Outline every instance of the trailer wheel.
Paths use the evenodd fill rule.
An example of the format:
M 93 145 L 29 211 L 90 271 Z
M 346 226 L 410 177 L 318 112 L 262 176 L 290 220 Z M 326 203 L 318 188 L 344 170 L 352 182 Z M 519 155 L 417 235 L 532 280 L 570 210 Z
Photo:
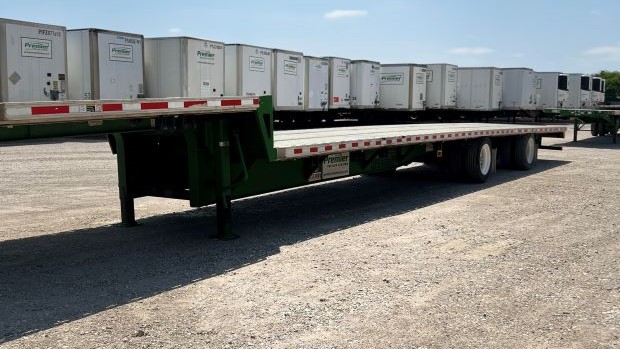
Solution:
M 465 152 L 464 174 L 466 180 L 477 183 L 482 183 L 486 181 L 490 175 L 492 163 L 493 162 L 492 155 L 493 154 L 491 146 L 491 142 L 489 138 L 482 138 L 480 139 L 476 139 L 468 143 Z
M 526 135 L 516 138 L 514 146 L 514 165 L 515 169 L 522 170 L 528 170 L 532 168 L 537 162 L 537 158 L 538 146 L 535 139 L 533 135 L 529 134 L 531 135 Z

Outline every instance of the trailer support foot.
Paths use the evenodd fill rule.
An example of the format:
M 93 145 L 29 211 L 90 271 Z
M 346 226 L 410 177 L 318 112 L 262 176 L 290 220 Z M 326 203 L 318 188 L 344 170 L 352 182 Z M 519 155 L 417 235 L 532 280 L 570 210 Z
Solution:
M 238 236 L 232 233 L 232 215 L 231 200 L 229 196 L 225 195 L 218 198 L 216 204 L 217 235 L 214 237 L 223 241 L 228 241 L 233 240 L 238 238 Z
M 579 121 L 576 117 L 574 120 L 573 138 L 573 142 L 577 142 L 577 138 L 578 138 L 577 134 L 580 128 L 579 123 Z
M 217 122 L 214 140 L 216 191 L 216 204 L 217 238 L 226 241 L 238 238 L 232 232 L 232 211 L 231 206 L 232 188 L 230 150 L 230 144 L 229 121 L 221 117 Z
M 613 115 L 611 120 L 613 125 L 612 128 L 612 142 L 613 144 L 617 144 L 617 135 L 620 128 L 620 119 L 617 115 Z
M 121 193 L 120 201 L 121 205 L 121 224 L 126 227 L 133 227 L 138 225 L 135 219 L 134 199 L 126 196 L 126 197 Z
M 128 181 L 128 170 L 129 163 L 125 137 L 121 134 L 113 134 L 115 135 L 109 139 L 114 139 L 115 143 L 115 150 L 117 155 L 118 171 L 119 194 L 121 210 L 121 221 L 123 226 L 128 227 L 132 227 L 137 225 L 135 218 L 134 198 L 130 194 L 130 189 Z

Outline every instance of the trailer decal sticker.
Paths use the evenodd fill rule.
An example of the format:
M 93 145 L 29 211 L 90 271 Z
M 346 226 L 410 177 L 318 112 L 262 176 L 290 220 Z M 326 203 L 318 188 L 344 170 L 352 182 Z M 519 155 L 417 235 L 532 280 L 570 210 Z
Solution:
M 425 73 L 416 73 L 416 84 L 423 84 L 424 82 L 425 77 Z M 422 96 L 420 99 L 422 100 Z
M 404 73 L 383 73 L 381 74 L 380 75 L 380 84 L 383 85 L 402 85 L 404 82 Z
M 260 57 L 250 56 L 249 59 L 249 70 L 251 71 L 264 72 L 265 70 L 265 59 Z
M 109 57 L 110 61 L 126 62 L 133 63 L 133 47 L 129 45 L 125 45 L 109 43 Z
M 21 79 L 21 77 L 15 70 L 9 77 L 9 81 L 14 85 L 18 83 Z
M 87 112 L 102 112 L 103 110 L 102 106 L 100 105 L 83 105 L 79 106 L 79 111 L 82 112 L 86 113 Z
M 347 71 L 347 66 L 343 65 L 338 65 L 337 68 L 337 76 L 344 77 L 346 77 Z
M 25 37 L 21 37 L 21 53 L 22 57 L 30 57 L 39 58 L 52 59 L 52 41 L 50 40 L 31 38 Z
M 285 60 L 284 61 L 284 73 L 286 74 L 293 75 L 297 75 L 297 63 L 293 61 Z
M 447 74 L 448 82 L 455 82 L 457 78 L 457 71 L 455 70 L 449 70 Z
M 210 80 L 202 80 L 201 83 L 201 97 L 208 97 L 211 92 L 211 87 Z M 211 63 L 206 63 L 209 64 Z
M 320 171 L 316 171 L 312 173 L 308 179 L 309 183 L 310 182 L 320 181 L 322 176 L 321 172 Z
M 327 179 L 345 176 L 349 175 L 349 153 L 340 153 L 328 155 L 322 164 L 322 179 Z

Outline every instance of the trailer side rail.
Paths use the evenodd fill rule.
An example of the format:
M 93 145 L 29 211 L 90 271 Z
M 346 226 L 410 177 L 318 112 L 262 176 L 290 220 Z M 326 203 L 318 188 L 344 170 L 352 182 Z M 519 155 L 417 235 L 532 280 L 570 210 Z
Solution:
M 274 135 L 274 147 L 276 148 L 279 160 L 283 160 L 343 152 L 416 144 L 472 139 L 484 136 L 512 136 L 528 134 L 543 134 L 547 137 L 563 138 L 566 127 L 557 125 L 543 126 L 492 124 L 474 123 L 443 123 L 439 124 L 420 124 L 349 127 L 285 131 L 277 131 Z

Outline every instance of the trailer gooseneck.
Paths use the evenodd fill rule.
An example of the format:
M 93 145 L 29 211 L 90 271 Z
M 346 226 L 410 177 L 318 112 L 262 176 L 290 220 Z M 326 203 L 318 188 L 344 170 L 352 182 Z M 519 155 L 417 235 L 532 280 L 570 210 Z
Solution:
M 497 158 L 500 165 L 520 169 L 528 169 L 535 165 L 542 137 L 563 137 L 566 130 L 564 126 L 469 123 L 417 124 L 346 127 L 306 130 L 274 131 L 272 101 L 270 96 L 258 98 L 162 99 L 158 100 L 7 103 L 0 105 L 0 141 L 46 137 L 108 133 L 112 150 L 117 156 L 122 222 L 127 225 L 135 225 L 134 198 L 150 196 L 188 200 L 193 208 L 216 203 L 218 236 L 224 239 L 232 238 L 231 217 L 231 200 L 342 177 L 390 171 L 413 162 L 434 162 L 472 182 L 484 182 L 493 171 Z

